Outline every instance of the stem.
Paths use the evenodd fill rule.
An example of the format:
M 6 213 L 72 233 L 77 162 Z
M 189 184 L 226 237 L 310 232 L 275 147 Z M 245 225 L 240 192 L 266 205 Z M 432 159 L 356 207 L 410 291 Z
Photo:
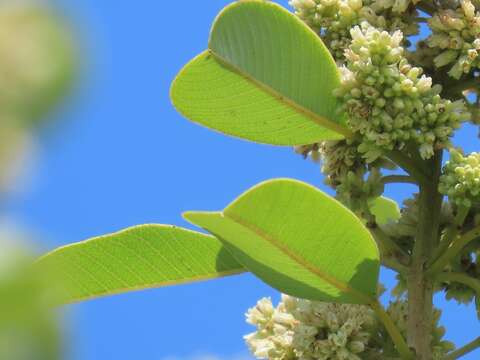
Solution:
M 415 349 L 418 360 L 432 360 L 431 342 L 433 310 L 433 282 L 425 276 L 424 268 L 432 251 L 437 245 L 439 237 L 439 229 L 441 205 L 443 197 L 438 193 L 438 183 L 441 170 L 442 153 L 438 150 L 434 157 L 425 163 L 426 168 L 432 169 L 432 180 L 427 184 L 420 185 L 419 202 L 419 220 L 412 257 L 412 262 L 407 280 L 408 286 L 408 302 L 409 306 L 408 323 L 407 327 L 408 331 L 408 344 Z
M 381 260 L 382 264 L 386 267 L 403 275 L 407 275 L 408 271 L 408 267 L 402 264 L 398 261 L 397 260 L 390 257 L 383 257 Z
M 461 236 L 457 236 L 450 246 L 432 265 L 427 271 L 427 276 L 432 276 L 442 271 L 447 264 L 454 258 L 459 255 L 459 254 L 466 245 L 480 236 L 480 225 L 474 228 Z
M 480 297 L 480 280 L 462 273 L 450 272 L 443 272 L 438 274 L 435 278 L 435 280 L 443 282 L 458 282 L 463 284 L 473 289 Z
M 414 178 L 418 183 L 423 184 L 429 184 L 430 180 L 427 174 L 425 174 L 421 167 L 411 157 L 405 156 L 402 152 L 398 151 L 390 151 L 385 155 L 395 163 L 402 168 Z
M 480 337 L 477 337 L 476 339 L 459 349 L 447 355 L 444 359 L 445 360 L 455 360 L 471 352 L 479 347 L 480 347 Z
M 390 176 L 386 176 L 382 177 L 382 181 L 384 184 L 397 183 L 403 183 L 418 184 L 412 176 L 402 175 L 388 175 Z
M 402 359 L 407 360 L 414 360 L 414 355 L 403 337 L 391 318 L 386 312 L 378 301 L 375 301 L 371 306 L 385 327 Z
M 480 104 L 479 106 L 480 97 L 478 94 L 477 97 L 477 102 L 474 104 L 469 104 L 468 107 L 469 111 L 472 115 L 472 122 L 476 124 L 478 124 L 480 121 Z
M 430 268 L 435 261 L 443 254 L 444 254 L 458 235 L 463 224 L 469 212 L 470 208 L 468 207 L 460 207 L 452 225 L 448 228 L 444 237 L 440 244 L 436 249 L 433 254 L 433 255 L 427 264 L 427 268 Z

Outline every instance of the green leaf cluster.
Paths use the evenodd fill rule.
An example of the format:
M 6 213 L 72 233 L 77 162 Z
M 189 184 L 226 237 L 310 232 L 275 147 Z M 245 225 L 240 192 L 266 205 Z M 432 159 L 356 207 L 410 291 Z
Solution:
M 210 236 L 175 227 L 159 225 L 143 225 L 55 250 L 41 259 L 37 264 L 61 267 L 69 284 L 65 301 L 71 302 L 109 294 L 212 278 L 241 272 L 246 269 L 277 289 L 294 296 L 317 300 L 364 304 L 375 303 L 380 260 L 377 247 L 371 235 L 358 218 L 340 203 L 313 187 L 295 180 L 279 179 L 260 184 L 243 194 L 222 212 L 188 212 L 184 217 L 214 235 Z M 212 28 L 208 49 L 193 60 L 179 73 L 172 86 L 171 97 L 176 108 L 189 119 L 221 132 L 255 141 L 279 145 L 292 145 L 342 137 L 349 132 L 344 125 L 344 116 L 338 112 L 333 90 L 339 85 L 339 75 L 332 57 L 317 35 L 293 15 L 274 3 L 259 1 L 241 1 L 226 7 L 216 19 Z M 383 207 L 387 204 L 383 201 L 374 205 L 384 217 Z

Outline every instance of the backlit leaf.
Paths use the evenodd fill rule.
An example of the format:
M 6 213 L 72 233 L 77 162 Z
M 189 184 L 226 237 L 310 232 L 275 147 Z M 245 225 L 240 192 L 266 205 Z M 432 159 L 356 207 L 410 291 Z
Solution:
M 279 145 L 296 145 L 313 143 L 323 139 L 338 139 L 351 134 L 344 125 L 343 115 L 339 114 L 337 101 L 332 92 L 339 86 L 339 74 L 335 62 L 317 34 L 291 13 L 273 2 L 248 0 L 234 3 L 226 7 L 217 18 L 212 29 L 208 49 L 190 62 L 179 74 L 172 85 L 171 96 L 174 106 L 188 119 L 223 133 L 258 142 Z
M 334 302 L 368 304 L 375 298 L 379 268 L 379 253 L 375 243 L 369 232 L 354 214 L 338 202 L 314 187 L 298 181 L 281 179 L 265 182 L 253 188 L 242 195 L 222 212 L 189 212 L 184 215 L 187 220 L 204 228 L 222 240 L 227 248 L 242 265 L 267 283 L 283 292 L 294 296 L 316 300 Z

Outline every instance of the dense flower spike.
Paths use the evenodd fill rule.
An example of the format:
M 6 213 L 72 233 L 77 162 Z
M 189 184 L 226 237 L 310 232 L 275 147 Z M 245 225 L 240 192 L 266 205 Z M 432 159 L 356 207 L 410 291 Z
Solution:
M 378 325 L 372 310 L 365 306 L 332 304 L 296 299 L 283 294 L 282 300 L 277 307 L 273 308 L 269 299 L 263 299 L 247 313 L 248 322 L 257 327 L 257 331 L 245 337 L 247 343 L 255 356 L 260 359 L 284 360 L 289 359 L 302 359 L 307 360 L 320 359 L 343 360 L 350 359 L 355 360 L 365 358 L 360 356 L 372 350 L 371 339 L 371 334 Z
M 300 146 L 296 148 L 297 152 L 303 154 L 305 157 L 310 156 L 313 161 L 322 161 L 322 171 L 325 175 L 325 184 L 336 190 L 337 198 L 348 207 L 360 215 L 365 214 L 368 210 L 368 205 L 369 201 L 383 194 L 384 186 L 381 180 L 380 168 L 383 167 L 392 169 L 395 165 L 383 158 L 379 158 L 380 153 L 371 154 L 371 161 L 358 151 L 359 143 L 352 140 L 335 140 L 333 141 L 326 141 L 316 144 L 308 146 Z
M 450 65 L 449 75 L 458 80 L 463 75 L 480 68 L 480 11 L 471 0 L 460 0 L 457 9 L 441 9 L 435 15 L 430 18 L 428 22 L 432 32 L 426 41 L 429 47 L 436 49 L 438 54 L 434 60 L 435 66 L 440 67 Z
M 404 50 L 401 44 L 403 37 L 401 32 L 397 31 L 392 34 L 378 30 L 365 22 L 351 30 L 352 42 L 346 53 L 346 67 L 342 68 L 343 74 L 342 86 L 337 92 L 344 105 L 343 109 L 349 114 L 349 126 L 362 136 L 362 145 L 359 149 L 364 153 L 375 152 L 379 149 L 386 150 L 402 149 L 408 142 L 416 144 L 423 159 L 429 159 L 436 149 L 447 146 L 453 133 L 468 116 L 465 105 L 462 101 L 453 102 L 440 97 L 441 86 L 432 86 L 432 79 L 422 74 L 422 69 L 409 64 L 404 55 Z
M 260 359 L 280 359 L 285 360 L 296 359 L 292 344 L 293 341 L 294 331 L 297 322 L 291 313 L 287 310 L 286 305 L 282 304 L 274 308 L 270 299 L 264 298 L 259 301 L 255 307 L 250 309 L 247 313 L 247 322 L 259 328 L 256 332 L 244 337 L 250 349 L 255 356 Z
M 449 200 L 459 206 L 469 207 L 480 201 L 480 153 L 472 153 L 467 156 L 463 156 L 461 152 L 454 150 L 450 150 L 450 159 L 446 164 L 443 170 L 443 174 L 440 179 L 440 184 L 439 189 L 441 193 L 448 196 Z
M 364 173 L 367 169 L 367 165 L 365 159 L 357 150 L 359 143 L 349 140 L 339 140 L 337 141 L 327 141 L 308 146 L 300 146 L 296 148 L 296 152 L 303 154 L 305 157 L 310 156 L 315 161 L 322 161 L 322 172 L 327 175 L 326 184 L 334 188 L 341 184 L 346 179 L 348 172 L 354 169 L 360 170 Z
M 282 300 L 275 309 L 270 299 L 262 299 L 247 314 L 247 321 L 257 328 L 256 332 L 246 335 L 245 339 L 253 354 L 259 359 L 286 360 L 376 360 L 398 357 L 394 346 L 372 310 L 368 306 L 324 303 L 294 298 L 286 295 L 282 295 Z M 453 345 L 449 342 L 442 340 L 445 332 L 444 328 L 438 325 L 441 311 L 435 310 L 432 326 L 433 333 L 432 350 L 435 359 L 440 359 L 449 351 L 453 349 Z M 406 321 L 408 310 L 407 303 L 401 299 L 390 304 L 388 312 L 402 333 L 407 332 Z
M 351 39 L 350 30 L 353 26 L 365 21 L 378 28 L 388 30 L 392 30 L 401 29 L 405 34 L 412 35 L 418 33 L 418 26 L 415 21 L 417 14 L 415 7 L 411 6 L 419 1 L 417 0 L 386 0 L 382 1 L 366 0 L 291 0 L 290 5 L 294 7 L 296 14 L 310 26 L 321 34 L 323 39 L 326 43 L 334 56 L 338 60 L 343 59 L 343 51 L 349 44 Z

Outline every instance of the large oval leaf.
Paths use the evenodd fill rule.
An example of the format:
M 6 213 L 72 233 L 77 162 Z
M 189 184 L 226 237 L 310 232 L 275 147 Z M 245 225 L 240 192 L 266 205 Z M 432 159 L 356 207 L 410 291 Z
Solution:
M 220 241 L 213 237 L 173 226 L 157 225 L 144 225 L 127 229 L 123 231 L 89 240 L 57 249 L 38 260 L 38 266 L 46 266 L 64 275 L 62 279 L 66 286 L 65 302 L 75 302 L 97 297 L 131 291 L 209 279 L 244 272 L 243 268 L 223 247 Z
M 291 13 L 273 2 L 249 0 L 234 3 L 223 10 L 217 18 L 212 29 L 208 50 L 194 59 L 179 73 L 171 88 L 171 96 L 174 106 L 188 119 L 224 133 L 258 142 L 279 145 L 296 145 L 313 143 L 322 139 L 337 139 L 350 134 L 349 130 L 343 126 L 343 116 L 338 114 L 337 101 L 332 91 L 339 86 L 339 75 L 335 62 L 317 34 Z
M 379 253 L 375 243 L 369 232 L 355 215 L 337 201 L 315 188 L 304 183 L 292 180 L 279 179 L 263 183 L 246 192 L 230 205 L 221 213 L 190 212 L 185 214 L 186 219 L 204 228 L 221 239 L 229 250 L 242 265 L 270 285 L 285 293 L 299 297 L 322 301 L 366 304 L 374 301 L 376 292 L 379 269 Z

